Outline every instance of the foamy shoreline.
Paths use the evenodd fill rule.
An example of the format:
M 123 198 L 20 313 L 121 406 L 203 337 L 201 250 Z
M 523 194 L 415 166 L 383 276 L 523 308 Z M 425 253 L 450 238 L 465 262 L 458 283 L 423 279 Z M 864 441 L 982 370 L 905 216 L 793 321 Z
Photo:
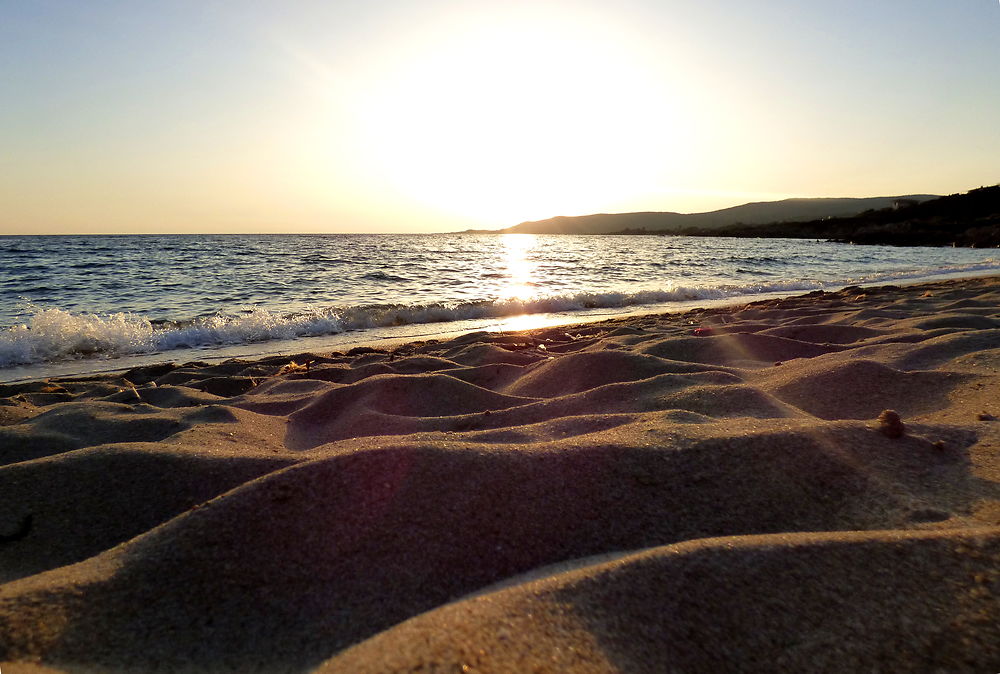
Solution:
M 1000 463 L 1000 276 L 880 288 L 863 287 L 669 314 L 647 314 L 517 333 L 475 332 L 448 339 L 201 365 L 162 364 L 88 378 L 0 385 L 0 666 L 6 671 L 142 670 L 403 672 L 421 667 L 461 671 L 770 671 L 907 670 L 990 671 L 1000 668 Z M 875 420 L 886 408 L 899 412 L 902 435 Z
M 929 276 L 915 272 L 838 284 L 789 282 L 735 289 L 675 288 L 669 291 L 622 293 L 586 293 L 528 301 L 480 302 L 453 307 L 389 305 L 368 308 L 358 307 L 284 316 L 257 307 L 240 317 L 210 317 L 180 325 L 154 326 L 149 320 L 134 314 L 95 315 L 74 314 L 57 309 L 47 309 L 34 317 L 32 325 L 0 331 L 0 383 L 120 372 L 166 360 L 217 362 L 233 358 L 263 358 L 307 351 L 326 352 L 364 346 L 384 348 L 421 339 L 448 339 L 473 331 L 515 331 L 552 326 L 590 323 L 614 318 L 659 313 L 677 313 L 698 308 L 716 308 L 822 290 L 829 293 L 851 284 L 869 288 L 890 281 L 904 286 L 956 278 L 977 278 L 996 274 L 993 266 L 974 272 L 966 267 Z

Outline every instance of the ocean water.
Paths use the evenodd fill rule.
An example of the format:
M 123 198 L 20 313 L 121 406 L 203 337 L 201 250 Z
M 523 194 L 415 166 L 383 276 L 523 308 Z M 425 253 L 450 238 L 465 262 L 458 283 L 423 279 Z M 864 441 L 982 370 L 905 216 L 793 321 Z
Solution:
M 336 349 L 388 339 L 430 338 L 467 330 L 517 329 L 600 318 L 624 312 L 674 310 L 711 303 L 748 301 L 760 297 L 824 289 L 1000 273 L 1000 253 L 994 249 L 874 247 L 799 240 L 634 236 L 436 235 L 154 235 L 132 236 L 0 236 L 0 381 L 111 370 L 164 360 L 188 360 Z

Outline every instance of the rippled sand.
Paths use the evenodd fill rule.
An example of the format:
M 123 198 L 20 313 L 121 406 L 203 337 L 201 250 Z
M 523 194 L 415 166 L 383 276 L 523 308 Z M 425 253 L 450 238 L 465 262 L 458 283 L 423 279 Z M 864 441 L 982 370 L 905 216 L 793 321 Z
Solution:
M 142 368 L 117 376 L 0 386 L 0 665 L 4 671 L 473 671 L 997 671 L 1000 657 L 1000 278 L 829 293 L 672 315 L 652 315 L 514 334 L 474 333 L 449 341 L 279 359 Z M 902 436 L 875 420 L 886 409 L 897 411 L 905 427 Z

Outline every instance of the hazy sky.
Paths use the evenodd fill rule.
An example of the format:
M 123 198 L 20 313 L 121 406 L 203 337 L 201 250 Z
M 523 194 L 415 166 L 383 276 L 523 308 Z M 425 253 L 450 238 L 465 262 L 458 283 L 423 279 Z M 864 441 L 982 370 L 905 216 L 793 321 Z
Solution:
M 854 196 L 956 192 L 1000 181 L 1000 3 L 996 0 L 646 0 L 533 2 L 460 0 L 274 1 L 16 0 L 0 4 L 0 233 L 430 231 L 503 226 L 556 215 L 645 210 L 697 211 L 790 196 Z

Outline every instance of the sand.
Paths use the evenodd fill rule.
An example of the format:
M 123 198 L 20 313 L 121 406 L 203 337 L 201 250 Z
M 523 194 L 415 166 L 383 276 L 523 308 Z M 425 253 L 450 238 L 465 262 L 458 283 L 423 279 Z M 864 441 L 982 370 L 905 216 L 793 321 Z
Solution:
M 999 671 L 1000 658 L 1000 277 L 902 287 L 859 288 L 680 314 L 639 316 L 511 334 L 473 333 L 456 339 L 260 360 L 155 365 L 115 375 L 0 386 L 0 670 L 8 672 L 215 671 L 442 672 Z M 900 424 L 876 420 L 887 408 L 899 414 Z

